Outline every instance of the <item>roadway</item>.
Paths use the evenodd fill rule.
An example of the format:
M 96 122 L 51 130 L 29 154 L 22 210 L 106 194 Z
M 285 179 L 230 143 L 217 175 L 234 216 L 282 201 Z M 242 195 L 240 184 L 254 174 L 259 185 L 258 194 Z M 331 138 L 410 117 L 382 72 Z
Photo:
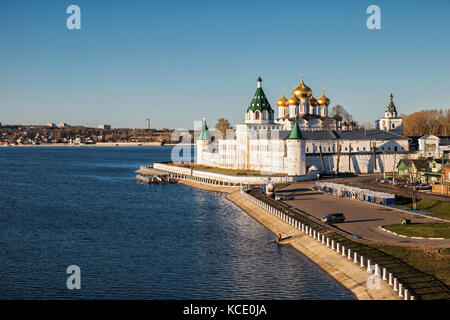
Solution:
M 342 213 L 346 216 L 346 221 L 342 223 L 335 223 L 334 227 L 350 236 L 357 235 L 367 241 L 395 245 L 419 247 L 450 247 L 450 239 L 440 240 L 415 239 L 400 237 L 379 229 L 379 226 L 393 224 L 398 224 L 402 222 L 403 218 L 411 219 L 411 223 L 442 223 L 439 220 L 411 213 L 402 212 L 397 210 L 361 201 L 336 197 L 337 196 L 329 195 L 310 189 L 316 184 L 312 181 L 306 182 L 297 182 L 283 188 L 279 193 L 295 193 L 295 199 L 283 201 L 283 203 L 310 215 L 318 219 L 331 213 Z

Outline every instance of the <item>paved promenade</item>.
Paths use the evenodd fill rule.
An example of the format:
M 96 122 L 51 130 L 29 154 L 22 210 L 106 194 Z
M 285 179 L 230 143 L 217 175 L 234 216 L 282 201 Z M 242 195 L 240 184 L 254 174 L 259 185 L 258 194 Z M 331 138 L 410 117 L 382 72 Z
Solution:
M 218 192 L 226 193 L 230 193 L 240 189 L 240 187 L 232 186 L 215 185 L 207 184 L 190 180 L 184 179 L 180 179 L 177 183 L 197 188 L 204 190 Z
M 359 267 L 345 257 L 305 235 L 300 231 L 269 213 L 245 198 L 241 195 L 239 189 L 227 194 L 227 198 L 232 201 L 270 230 L 276 234 L 281 233 L 283 237 L 288 236 L 293 236 L 293 239 L 282 242 L 291 245 L 309 258 L 351 291 L 355 294 L 356 298 L 360 300 L 398 300 L 399 298 L 385 281 L 380 281 L 380 289 L 369 289 L 367 286 L 367 280 L 370 275 L 364 268 Z

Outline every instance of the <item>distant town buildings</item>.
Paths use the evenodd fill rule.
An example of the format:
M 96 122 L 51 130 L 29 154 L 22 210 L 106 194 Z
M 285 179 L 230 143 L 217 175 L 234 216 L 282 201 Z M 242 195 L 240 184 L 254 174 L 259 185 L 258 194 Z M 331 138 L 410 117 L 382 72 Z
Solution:
M 66 123 L 59 123 L 58 126 L 59 128 L 63 128 L 68 127 L 68 124 Z
M 427 135 L 421 137 L 417 139 L 418 141 L 418 146 L 417 157 L 430 157 L 439 158 L 443 156 L 448 156 L 450 151 L 450 137 L 439 137 L 432 135 Z
M 100 129 L 109 130 L 111 130 L 111 125 L 105 124 L 101 124 L 97 127 Z

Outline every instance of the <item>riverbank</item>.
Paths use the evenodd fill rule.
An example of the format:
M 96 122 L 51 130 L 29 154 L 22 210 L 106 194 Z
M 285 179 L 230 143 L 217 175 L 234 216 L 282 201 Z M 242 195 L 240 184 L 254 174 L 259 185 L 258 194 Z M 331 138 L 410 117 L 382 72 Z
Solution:
M 232 186 L 214 185 L 206 184 L 198 182 L 192 180 L 180 179 L 177 183 L 181 184 L 196 188 L 208 191 L 219 192 L 228 194 L 234 192 L 239 191 L 241 187 Z
M 157 141 L 153 142 L 144 142 L 140 143 L 132 142 L 105 142 L 101 143 L 101 142 L 93 144 L 78 144 L 58 143 L 41 144 L 31 145 L 0 145 L 0 147 L 101 147 L 128 146 L 132 147 L 141 146 L 162 146 L 161 142 Z
M 234 203 L 276 235 L 280 233 L 284 236 L 292 236 L 292 238 L 284 243 L 290 245 L 306 256 L 354 294 L 357 299 L 362 300 L 399 300 L 398 295 L 394 293 L 387 283 L 381 281 L 379 289 L 368 289 L 367 282 L 369 275 L 363 268 L 356 267 L 354 263 L 341 255 L 317 242 L 310 237 L 306 236 L 302 232 L 274 216 L 260 207 L 249 201 L 240 194 L 239 188 L 233 187 L 215 186 L 187 180 L 180 180 L 179 183 L 210 191 L 222 192 L 226 193 L 226 198 Z

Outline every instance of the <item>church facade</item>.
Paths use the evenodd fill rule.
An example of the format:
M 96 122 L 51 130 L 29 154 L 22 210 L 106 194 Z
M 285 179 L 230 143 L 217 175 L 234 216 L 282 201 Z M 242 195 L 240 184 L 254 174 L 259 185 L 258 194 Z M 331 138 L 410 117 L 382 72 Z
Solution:
M 395 161 L 395 155 L 408 152 L 408 138 L 398 134 L 398 123 L 393 124 L 396 130 L 348 130 L 342 127 L 342 119 L 338 116 L 330 117 L 328 113 L 329 100 L 323 93 L 317 100 L 313 96 L 312 91 L 303 81 L 292 91 L 292 95 L 288 100 L 284 95 L 277 101 L 278 113 L 277 118 L 262 88 L 262 80 L 259 76 L 255 93 L 245 113 L 245 123 L 237 124 L 233 134 L 213 141 L 205 120 L 196 143 L 196 163 L 208 166 L 234 169 L 257 170 L 267 174 L 286 174 L 292 176 L 306 175 L 311 170 L 318 170 L 322 172 L 348 171 L 364 173 L 384 170 L 391 165 L 389 161 Z
M 392 132 L 399 134 L 402 134 L 402 118 L 398 118 L 396 107 L 393 101 L 393 96 L 391 91 L 390 97 L 390 101 L 385 111 L 384 117 L 383 117 L 376 121 L 376 129 Z

